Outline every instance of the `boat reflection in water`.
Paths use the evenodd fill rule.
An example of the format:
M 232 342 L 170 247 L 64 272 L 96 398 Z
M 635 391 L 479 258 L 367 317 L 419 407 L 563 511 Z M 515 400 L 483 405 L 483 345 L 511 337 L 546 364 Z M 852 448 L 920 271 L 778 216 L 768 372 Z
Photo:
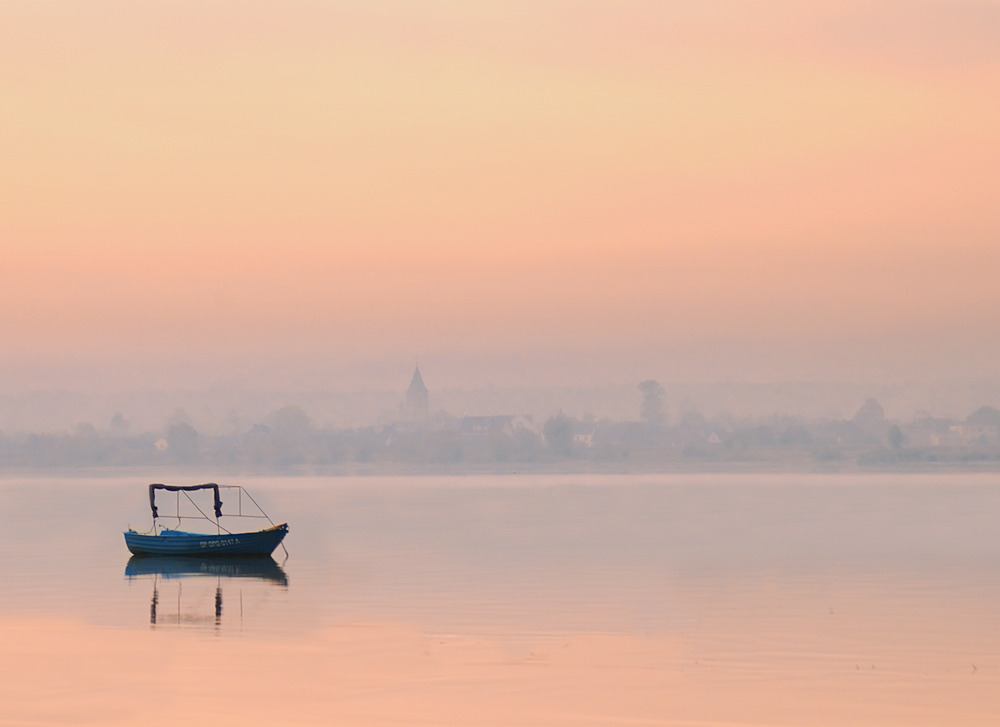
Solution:
M 243 613 L 243 586 L 255 582 L 284 589 L 288 584 L 288 578 L 281 566 L 271 557 L 198 558 L 194 557 L 150 557 L 132 556 L 126 565 L 125 576 L 128 580 L 151 579 L 153 584 L 150 608 L 150 624 L 154 629 L 158 625 L 169 624 L 199 626 L 214 625 L 216 630 L 222 629 L 224 607 L 223 580 L 243 581 L 239 584 L 239 623 L 242 627 Z M 172 597 L 168 608 L 160 593 L 167 584 L 177 584 L 176 603 Z M 203 587 L 210 579 L 215 579 L 214 614 L 211 613 L 211 593 Z M 184 595 L 184 583 L 189 580 L 188 593 Z

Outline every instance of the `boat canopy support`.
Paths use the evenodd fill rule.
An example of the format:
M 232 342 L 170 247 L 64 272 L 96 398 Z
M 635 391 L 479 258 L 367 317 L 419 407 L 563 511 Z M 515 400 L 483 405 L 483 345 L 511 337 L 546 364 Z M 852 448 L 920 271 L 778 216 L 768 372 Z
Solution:
M 152 516 L 155 520 L 158 516 L 158 511 L 155 501 L 155 490 L 165 490 L 170 492 L 193 491 L 208 489 L 213 490 L 214 496 L 214 507 L 216 518 L 222 517 L 222 502 L 220 497 L 219 486 L 215 483 L 205 483 L 196 485 L 184 486 L 160 484 L 149 484 L 149 497 Z

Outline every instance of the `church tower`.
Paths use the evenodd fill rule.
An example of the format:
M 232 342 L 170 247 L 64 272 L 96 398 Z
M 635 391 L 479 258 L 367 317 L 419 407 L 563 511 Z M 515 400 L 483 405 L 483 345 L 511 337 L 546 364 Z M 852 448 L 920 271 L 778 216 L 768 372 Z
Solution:
M 411 421 L 422 421 L 427 419 L 429 408 L 429 393 L 424 383 L 418 366 L 417 366 L 407 392 L 407 414 Z

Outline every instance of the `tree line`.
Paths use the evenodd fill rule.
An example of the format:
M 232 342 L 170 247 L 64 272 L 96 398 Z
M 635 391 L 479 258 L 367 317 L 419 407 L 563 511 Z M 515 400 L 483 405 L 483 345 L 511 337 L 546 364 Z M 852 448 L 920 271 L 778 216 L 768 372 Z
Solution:
M 182 412 L 175 412 L 162 431 L 130 434 L 126 419 L 117 413 L 105 431 L 84 423 L 71 432 L 0 434 L 0 466 L 7 468 L 147 467 L 185 466 L 218 467 L 251 471 L 287 471 L 299 468 L 322 469 L 350 463 L 361 465 L 384 463 L 415 464 L 557 463 L 565 460 L 658 463 L 689 461 L 741 462 L 792 459 L 820 462 L 855 461 L 863 465 L 929 461 L 1000 461 L 1000 410 L 985 405 L 961 421 L 924 415 L 907 422 L 890 421 L 877 401 L 870 399 L 849 419 L 812 419 L 778 416 L 739 419 L 721 416 L 709 418 L 694 410 L 684 413 L 674 425 L 666 424 L 663 388 L 653 380 L 638 384 L 642 399 L 636 422 L 570 416 L 561 411 L 536 424 L 531 417 L 453 417 L 442 411 L 424 422 L 394 422 L 383 426 L 334 429 L 316 426 L 302 409 L 292 404 L 275 411 L 247 430 L 225 435 L 199 433 Z

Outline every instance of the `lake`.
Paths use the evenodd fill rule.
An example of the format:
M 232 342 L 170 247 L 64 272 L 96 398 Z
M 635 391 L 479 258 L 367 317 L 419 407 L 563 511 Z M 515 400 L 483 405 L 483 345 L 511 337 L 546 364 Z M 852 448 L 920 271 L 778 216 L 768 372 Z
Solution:
M 172 572 L 129 561 L 121 530 L 150 526 L 145 479 L 4 479 L 0 489 L 0 725 L 276 725 L 997 725 L 1000 715 L 1000 475 L 716 475 L 424 477 L 418 478 L 238 478 L 221 483 L 244 485 L 276 521 L 290 523 L 287 550 L 253 567 L 211 562 Z

